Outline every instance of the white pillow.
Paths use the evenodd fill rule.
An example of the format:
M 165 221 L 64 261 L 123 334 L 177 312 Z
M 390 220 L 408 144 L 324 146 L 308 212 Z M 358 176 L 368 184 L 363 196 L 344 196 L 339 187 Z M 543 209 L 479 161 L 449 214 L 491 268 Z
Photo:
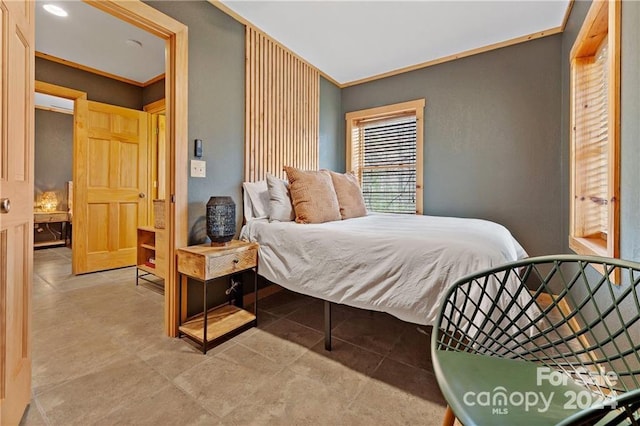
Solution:
M 255 182 L 244 182 L 243 185 L 244 190 L 243 201 L 245 218 L 247 221 L 252 219 L 267 218 L 269 211 L 269 195 L 266 180 Z
M 253 209 L 252 205 L 251 200 L 247 191 L 246 191 L 244 183 L 243 184 L 243 213 L 245 218 L 245 222 L 247 222 L 253 219 L 254 218 L 253 213 Z
M 292 221 L 295 219 L 295 215 L 291 199 L 287 182 L 272 175 L 267 173 L 266 178 L 269 196 L 269 222 L 276 221 L 283 222 Z

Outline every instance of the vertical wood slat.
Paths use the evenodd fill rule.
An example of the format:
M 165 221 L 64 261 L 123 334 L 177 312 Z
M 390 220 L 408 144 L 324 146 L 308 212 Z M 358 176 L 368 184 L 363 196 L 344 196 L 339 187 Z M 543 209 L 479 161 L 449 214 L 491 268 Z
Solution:
M 298 63 L 296 58 L 292 58 L 292 107 L 291 111 L 292 117 L 292 132 L 291 136 L 292 140 L 290 143 L 292 143 L 292 160 L 293 164 L 298 164 L 297 147 L 298 149 L 299 136 L 298 132 L 299 128 L 297 117 L 298 109 L 297 101 L 299 92 L 298 87 Z
M 319 73 L 263 34 L 247 26 L 246 33 L 246 78 L 245 181 L 255 181 L 264 179 L 268 173 L 284 178 L 283 165 L 307 169 L 317 169 L 319 164 Z
M 260 130 L 258 139 L 256 142 L 259 152 L 256 171 L 257 176 L 261 176 L 263 171 L 265 140 L 265 97 L 266 99 L 265 91 L 266 87 L 265 83 L 267 71 L 266 66 L 265 49 L 266 45 L 264 36 L 260 34 L 260 42 L 259 71 L 260 86 L 258 95 L 259 107 L 259 112 L 258 123 Z
M 310 71 L 308 69 L 307 76 L 307 89 L 308 97 L 307 95 L 308 105 L 306 110 L 307 112 L 307 121 L 308 125 L 307 127 L 309 134 L 309 138 L 312 139 L 316 137 L 314 129 L 314 122 L 313 115 L 315 114 L 315 110 L 313 102 L 308 101 L 312 95 L 313 91 L 313 79 Z M 313 159 L 313 150 L 309 150 L 307 153 L 307 160 L 310 164 Z
M 251 109 L 250 136 L 251 137 L 250 144 L 251 148 L 249 152 L 250 158 L 249 156 L 250 165 L 248 173 L 246 177 L 248 181 L 255 172 L 255 151 L 256 129 L 257 117 L 256 119 L 257 107 L 255 100 L 257 91 L 257 73 L 255 61 L 251 58 L 255 58 L 256 52 L 256 45 L 255 32 L 251 32 L 251 52 L 252 57 L 248 58 L 247 62 L 251 67 L 251 73 L 252 85 L 250 93 L 249 91 L 250 100 L 247 104 L 251 105 Z
M 286 152 L 285 157 L 283 161 L 287 164 L 293 164 L 291 140 L 289 132 L 292 126 L 293 121 L 291 104 L 292 105 L 293 94 L 292 64 L 292 58 L 288 51 L 286 55 L 287 59 L 287 62 L 285 66 L 285 71 L 287 80 L 286 82 L 285 105 L 285 125 L 284 136 L 285 138 L 284 145 Z M 279 175 L 284 178 L 284 173 L 280 171 Z
M 266 85 L 265 90 L 266 95 L 265 98 L 265 141 L 272 141 L 272 136 L 271 131 L 275 122 L 272 121 L 271 113 L 273 109 L 271 103 L 272 99 L 271 86 L 271 79 L 273 71 L 273 64 L 271 60 L 272 44 L 267 41 L 266 46 L 265 53 L 266 71 L 264 76 Z M 261 174 L 266 172 L 270 167 L 271 143 L 268 142 L 264 144 L 265 152 L 262 171 L 261 169 Z
M 253 46 L 252 39 L 253 34 L 247 30 L 245 40 L 245 66 L 246 70 L 245 75 L 245 91 L 246 95 L 245 110 L 245 130 L 244 175 L 245 182 L 248 179 L 251 167 L 250 162 L 251 157 L 250 153 L 252 148 L 252 139 L 251 134 L 253 118 L 253 109 L 249 100 L 253 98 L 253 76 L 252 61 L 249 60 L 252 55 L 251 50 Z
M 277 92 L 278 106 L 278 119 L 277 117 L 278 133 L 276 164 L 274 170 L 282 170 L 283 164 L 282 165 L 283 151 L 283 130 L 284 126 L 283 99 L 283 92 L 284 73 L 278 73 L 278 88 Z M 284 65 L 284 54 L 285 52 L 279 49 L 278 52 L 278 68 L 282 69 Z M 279 177 L 279 174 L 275 175 Z
M 278 134 L 277 136 L 278 120 L 277 93 L 277 79 L 278 73 L 275 71 L 278 69 L 277 62 L 277 50 L 272 43 L 270 55 L 270 69 L 271 69 L 269 77 L 270 85 L 270 91 L 269 95 L 270 99 L 270 131 L 269 158 L 267 170 L 271 170 L 275 169 L 277 161 L 277 146 Z
M 269 138 L 270 142 L 269 147 L 268 164 L 266 170 L 272 170 L 276 167 L 277 145 L 277 101 L 276 97 L 277 59 L 277 50 L 271 42 L 270 47 L 269 64 L 270 62 L 269 86 L 270 84 L 269 93 L 269 124 Z
M 286 156 L 286 164 L 295 164 L 293 157 L 293 146 L 292 142 L 293 136 L 290 131 L 294 128 L 293 106 L 294 92 L 295 94 L 293 83 L 294 83 L 293 72 L 294 57 L 289 54 L 287 56 L 288 62 L 286 66 L 287 80 L 287 91 L 285 95 L 286 110 L 286 127 L 284 132 L 285 136 L 284 145 L 287 153 Z M 282 172 L 281 176 L 285 176 L 286 174 Z
M 300 68 L 301 72 L 300 103 L 300 130 L 302 134 L 301 139 L 306 140 L 308 136 L 308 129 L 306 121 L 307 109 L 307 104 L 306 100 L 307 94 L 306 88 L 307 80 L 307 75 L 305 67 L 301 65 Z M 300 150 L 299 157 L 301 162 L 305 168 L 307 167 L 306 162 L 306 144 L 300 144 Z

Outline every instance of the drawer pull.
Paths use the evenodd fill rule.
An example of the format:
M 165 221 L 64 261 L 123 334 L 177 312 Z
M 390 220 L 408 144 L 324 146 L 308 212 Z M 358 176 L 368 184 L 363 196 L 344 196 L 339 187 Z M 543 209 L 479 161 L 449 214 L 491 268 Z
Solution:
M 239 259 L 238 258 L 234 258 L 233 262 L 234 264 L 238 264 L 239 263 Z

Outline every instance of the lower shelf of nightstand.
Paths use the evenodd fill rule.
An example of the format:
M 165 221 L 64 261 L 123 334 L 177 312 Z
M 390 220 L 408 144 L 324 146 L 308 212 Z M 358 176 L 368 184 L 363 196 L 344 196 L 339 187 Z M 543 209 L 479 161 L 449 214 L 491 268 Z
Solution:
M 249 312 L 233 305 L 225 305 L 225 306 L 217 308 L 208 312 L 207 319 L 207 342 L 211 342 L 248 324 L 256 320 L 256 316 Z M 190 319 L 179 327 L 180 332 L 199 342 L 203 343 L 204 327 L 203 315 L 201 314 Z
M 63 240 L 46 241 L 40 242 L 34 242 L 34 248 L 50 247 L 61 246 L 65 246 L 67 242 L 63 239 Z

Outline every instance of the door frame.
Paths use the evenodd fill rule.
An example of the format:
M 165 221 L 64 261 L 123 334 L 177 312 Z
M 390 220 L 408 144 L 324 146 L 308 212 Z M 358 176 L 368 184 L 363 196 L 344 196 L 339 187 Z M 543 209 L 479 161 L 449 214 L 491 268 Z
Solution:
M 188 229 L 188 178 L 187 174 L 188 164 L 188 27 L 182 23 L 138 0 L 84 0 L 89 4 L 113 16 L 151 33 L 165 40 L 166 47 L 165 64 L 165 88 L 167 139 L 166 186 L 168 196 L 165 202 L 168 252 L 167 256 L 168 262 L 165 283 L 164 325 L 166 334 L 173 337 L 178 336 L 178 293 L 177 288 L 178 278 L 176 258 L 176 249 L 187 245 Z
M 176 258 L 176 249 L 187 245 L 188 231 L 188 103 L 188 26 L 170 17 L 139 0 L 82 0 L 88 4 L 165 40 L 165 91 L 167 136 L 166 171 L 165 187 L 168 195 L 165 202 L 167 242 L 168 250 L 167 256 L 168 262 L 165 281 L 164 330 L 168 336 L 174 337 L 178 336 L 178 276 Z
M 163 193 L 160 195 L 160 185 L 154 186 L 154 180 L 160 183 L 160 177 L 166 174 L 166 122 L 165 125 L 164 158 L 161 159 L 158 152 L 160 148 L 159 143 L 159 126 L 158 121 L 160 115 L 166 116 L 166 110 L 165 97 L 147 104 L 143 106 L 143 111 L 149 113 L 149 132 L 151 143 L 149 150 L 149 163 L 151 167 L 149 174 L 148 191 L 149 197 L 153 196 L 153 199 L 166 199 L 166 187 L 162 185 Z M 150 224 L 154 224 L 155 214 L 152 204 L 148 215 Z M 161 169 L 164 173 L 159 173 Z

